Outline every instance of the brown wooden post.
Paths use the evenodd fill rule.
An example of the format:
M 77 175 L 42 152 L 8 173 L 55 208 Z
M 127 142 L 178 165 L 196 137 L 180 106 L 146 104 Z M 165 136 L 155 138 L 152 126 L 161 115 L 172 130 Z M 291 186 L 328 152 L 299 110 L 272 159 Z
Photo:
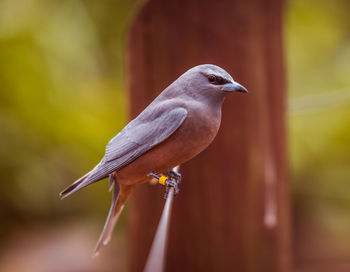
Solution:
M 290 258 L 289 241 L 289 214 L 285 168 L 286 164 L 285 143 L 285 78 L 282 42 L 282 0 L 223 0 L 219 1 L 199 0 L 150 0 L 142 8 L 132 24 L 128 41 L 127 75 L 130 117 L 134 117 L 161 91 L 187 69 L 198 64 L 211 63 L 223 67 L 250 91 L 248 95 L 233 95 L 224 101 L 222 125 L 217 138 L 209 148 L 192 161 L 182 166 L 183 181 L 180 194 L 175 199 L 171 224 L 166 271 L 250 271 L 259 272 L 288 271 Z M 129 207 L 129 271 L 142 271 L 164 203 L 161 186 L 143 185 L 133 194 Z

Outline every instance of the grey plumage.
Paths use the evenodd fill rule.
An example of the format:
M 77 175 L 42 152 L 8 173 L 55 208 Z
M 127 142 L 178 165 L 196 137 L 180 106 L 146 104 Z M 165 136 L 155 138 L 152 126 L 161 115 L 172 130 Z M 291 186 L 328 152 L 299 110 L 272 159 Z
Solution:
M 221 105 L 227 93 L 235 91 L 248 92 L 245 88 L 233 80 L 231 76 L 223 69 L 214 65 L 207 64 L 194 67 L 183 74 L 168 87 L 146 108 L 107 144 L 105 155 L 96 167 L 59 194 L 64 198 L 81 189 L 97 181 L 109 176 L 109 189 L 114 186 L 112 203 L 108 217 L 95 251 L 97 253 L 101 245 L 107 243 L 122 208 L 133 188 L 137 184 L 147 181 L 149 172 L 165 171 L 192 158 L 208 146 L 215 136 L 219 127 L 221 118 Z
M 144 111 L 135 119 L 131 122 L 107 144 L 105 155 L 101 161 L 88 175 L 84 180 L 72 190 L 66 193 L 66 190 L 61 193 L 62 197 L 64 198 L 81 189 L 97 181 L 106 177 L 111 173 L 118 170 L 127 164 L 131 162 L 150 149 L 154 146 L 160 143 L 170 136 L 183 122 L 187 115 L 186 109 L 179 107 L 173 109 L 169 111 L 168 108 L 171 104 L 171 103 L 164 103 L 151 111 L 149 107 Z

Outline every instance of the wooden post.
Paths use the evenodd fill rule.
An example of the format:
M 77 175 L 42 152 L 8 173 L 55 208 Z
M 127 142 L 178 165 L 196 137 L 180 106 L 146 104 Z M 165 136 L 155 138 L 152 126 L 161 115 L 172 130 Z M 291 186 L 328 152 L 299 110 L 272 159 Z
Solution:
M 196 158 L 181 167 L 183 178 L 180 195 L 175 198 L 169 238 L 166 271 L 250 271 L 259 272 L 288 271 L 290 259 L 289 240 L 289 215 L 285 166 L 285 79 L 282 38 L 282 0 L 223 0 L 219 1 L 199 0 L 149 0 L 140 10 L 131 27 L 128 42 L 127 75 L 130 117 L 135 117 L 161 91 L 187 69 L 199 64 L 210 63 L 223 67 L 239 82 L 248 88 L 249 95 L 232 94 L 224 103 L 222 124 L 218 135 L 213 144 Z M 129 271 L 142 271 L 164 203 L 161 186 L 144 185 L 137 189 L 131 199 L 129 207 Z

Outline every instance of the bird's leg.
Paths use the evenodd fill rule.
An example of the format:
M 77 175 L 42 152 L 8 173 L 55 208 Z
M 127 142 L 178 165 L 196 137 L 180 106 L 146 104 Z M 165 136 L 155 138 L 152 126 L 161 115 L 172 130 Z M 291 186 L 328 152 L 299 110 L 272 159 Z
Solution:
M 168 194 L 171 186 L 172 187 L 174 188 L 174 195 L 178 194 L 179 193 L 179 189 L 178 184 L 179 184 L 181 180 L 181 176 L 180 174 L 173 171 L 169 171 L 164 174 L 166 175 L 160 175 L 154 172 L 153 172 L 147 175 L 149 176 L 157 179 L 159 183 L 166 186 L 164 194 L 164 199 L 167 199 Z

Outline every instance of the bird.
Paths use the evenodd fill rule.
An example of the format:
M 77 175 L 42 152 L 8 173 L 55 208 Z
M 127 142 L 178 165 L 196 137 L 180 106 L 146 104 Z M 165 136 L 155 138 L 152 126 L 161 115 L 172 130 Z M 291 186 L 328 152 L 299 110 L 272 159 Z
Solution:
M 153 173 L 163 173 L 177 177 L 180 175 L 171 171 L 172 168 L 190 160 L 204 150 L 213 140 L 217 134 L 221 123 L 221 112 L 223 102 L 228 93 L 239 92 L 248 93 L 247 89 L 233 79 L 231 75 L 222 68 L 212 64 L 202 64 L 189 69 L 180 76 L 157 96 L 136 118 L 132 120 L 114 137 L 108 143 L 102 160 L 89 172 L 74 182 L 60 193 L 62 199 L 89 185 L 105 178 L 109 177 L 109 189 L 113 190 L 111 206 L 105 224 L 92 256 L 98 255 L 102 245 L 107 245 L 111 237 L 114 227 L 123 208 L 128 198 L 137 185 L 151 181 Z

